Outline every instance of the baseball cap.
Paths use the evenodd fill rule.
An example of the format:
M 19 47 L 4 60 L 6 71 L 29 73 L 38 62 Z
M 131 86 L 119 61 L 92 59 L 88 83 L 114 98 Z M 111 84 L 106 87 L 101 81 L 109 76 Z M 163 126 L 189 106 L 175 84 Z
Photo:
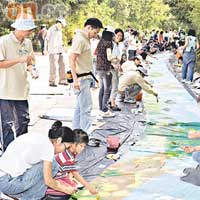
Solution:
M 66 25 L 66 20 L 62 17 L 58 17 L 57 20 L 57 22 L 60 22 L 63 26 L 64 28 Z
M 110 32 L 114 34 L 115 32 L 114 33 L 114 28 L 111 26 L 106 26 L 104 29 L 104 31 L 106 31 Z
M 140 71 L 144 76 L 148 76 L 148 72 L 141 64 L 137 69 L 136 71 Z

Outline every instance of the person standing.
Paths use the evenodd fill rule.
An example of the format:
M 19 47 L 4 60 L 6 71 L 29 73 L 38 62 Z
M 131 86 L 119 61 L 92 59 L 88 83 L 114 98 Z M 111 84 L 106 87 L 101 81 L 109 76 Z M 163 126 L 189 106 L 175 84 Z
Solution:
M 59 67 L 59 80 L 58 84 L 63 85 L 67 85 L 65 75 L 65 66 L 63 54 L 64 52 L 63 46 L 62 29 L 63 28 L 66 26 L 66 22 L 64 18 L 60 17 L 56 20 L 56 24 L 55 24 L 48 29 L 45 41 L 45 55 L 48 51 L 49 55 L 50 68 L 49 81 L 49 86 L 53 87 L 57 87 L 56 80 L 56 72 L 57 64 Z
M 185 43 L 183 47 L 183 59 L 182 76 L 182 82 L 183 82 L 187 81 L 190 85 L 191 82 L 192 84 L 194 71 L 196 60 L 196 51 L 199 47 L 199 43 L 197 38 L 196 35 L 196 31 L 192 29 L 191 28 L 188 32 L 188 36 L 186 38 Z
M 29 88 L 29 83 L 27 77 L 27 67 L 31 67 L 33 58 L 34 58 L 33 53 L 32 43 L 27 37 L 31 35 L 33 31 L 36 27 L 32 18 L 24 14 L 20 14 L 16 19 L 14 23 L 11 26 L 16 29 L 9 34 L 5 35 L 0 38 L 0 78 L 1 82 L 0 87 L 0 135 L 2 150 L 5 150 L 11 141 L 15 139 L 13 137 L 21 135 L 28 132 L 29 114 L 28 102 Z
M 112 68 L 111 66 L 112 82 L 112 86 L 110 99 L 111 103 L 111 110 L 114 111 L 121 111 L 121 109 L 117 106 L 116 101 L 116 99 L 118 91 L 119 73 L 121 67 L 120 64 L 121 58 L 121 54 L 119 46 L 119 43 L 123 41 L 124 39 L 124 33 L 122 29 L 117 28 L 114 32 L 115 34 L 113 43 L 113 47 L 112 54 L 111 62 Z
M 43 24 L 42 23 L 41 28 L 37 35 L 37 39 L 39 40 L 41 48 L 42 54 L 43 56 L 44 54 L 44 45 L 47 32 L 46 26 L 47 25 Z
M 97 73 L 100 81 L 99 100 L 99 104 L 100 116 L 104 118 L 108 118 L 113 117 L 116 115 L 110 111 L 108 106 L 112 87 L 112 76 L 111 69 L 112 67 L 111 62 L 113 46 L 113 42 L 114 30 L 111 26 L 106 26 L 102 34 L 102 37 L 97 47 Z
M 77 30 L 74 38 L 72 44 L 72 51 L 70 55 L 70 64 L 73 78 L 74 82 L 74 89 L 76 90 L 77 100 L 76 108 L 74 114 L 72 125 L 73 129 L 78 129 L 76 128 L 83 129 L 87 133 L 91 125 L 91 116 L 90 116 L 92 108 L 92 101 L 90 89 L 92 81 L 91 75 L 86 75 L 92 71 L 92 61 L 91 48 L 90 39 L 96 37 L 101 28 L 103 28 L 102 22 L 96 18 L 90 18 L 85 21 L 84 30 Z M 77 77 L 81 75 L 83 77 Z

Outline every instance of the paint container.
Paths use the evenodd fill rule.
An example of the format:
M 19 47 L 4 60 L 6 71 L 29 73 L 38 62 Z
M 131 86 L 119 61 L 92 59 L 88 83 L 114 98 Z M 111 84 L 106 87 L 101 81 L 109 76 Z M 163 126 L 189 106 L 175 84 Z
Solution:
M 119 136 L 115 136 L 111 135 L 107 137 L 107 153 L 117 153 L 120 146 L 120 138 Z

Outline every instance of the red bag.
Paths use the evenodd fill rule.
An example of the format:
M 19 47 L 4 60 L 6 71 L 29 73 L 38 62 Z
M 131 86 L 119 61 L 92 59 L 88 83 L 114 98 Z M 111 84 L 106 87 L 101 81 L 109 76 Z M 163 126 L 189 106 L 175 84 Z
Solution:
M 118 136 L 108 136 L 107 139 L 107 149 L 108 153 L 117 153 L 118 150 L 120 146 L 120 137 Z

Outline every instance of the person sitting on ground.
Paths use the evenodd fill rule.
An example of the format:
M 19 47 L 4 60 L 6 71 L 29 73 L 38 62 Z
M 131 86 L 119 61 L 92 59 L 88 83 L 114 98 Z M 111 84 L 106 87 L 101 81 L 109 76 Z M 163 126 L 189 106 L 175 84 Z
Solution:
M 57 173 L 59 169 L 59 165 L 54 158 L 54 153 L 60 153 L 66 150 L 66 146 L 68 145 L 69 136 L 73 134 L 73 132 L 70 128 L 58 125 L 56 121 L 49 131 L 48 136 L 43 134 L 31 133 L 22 135 L 16 138 L 8 147 L 3 155 L 0 159 L 0 191 L 5 194 L 21 200 L 26 200 L 30 199 L 39 200 L 44 197 L 47 187 L 50 187 L 57 191 L 59 191 L 68 194 L 72 194 L 76 192 L 76 188 L 62 183 L 57 181 L 53 178 Z
M 153 88 L 153 87 L 150 83 L 146 81 L 144 77 L 147 76 L 148 76 L 147 71 L 146 69 L 141 66 L 139 66 L 136 71 L 131 71 L 128 73 L 123 74 L 119 79 L 119 83 L 118 92 L 119 90 L 118 96 L 119 101 L 123 101 L 129 103 L 135 103 L 135 97 L 140 93 L 142 89 L 149 93 L 154 95 L 157 99 L 158 102 L 158 95 Z M 125 92 L 126 90 L 126 94 L 125 96 Z
M 182 67 L 183 61 L 183 52 L 184 48 L 183 50 L 184 42 L 180 41 L 178 42 L 179 46 L 176 50 L 175 52 L 177 60 L 177 64 L 174 66 Z
M 55 180 L 56 180 L 67 185 L 77 188 L 77 181 L 79 182 L 89 190 L 91 194 L 97 194 L 98 192 L 95 188 L 90 185 L 79 173 L 75 164 L 75 159 L 77 155 L 83 151 L 89 140 L 87 133 L 80 129 L 76 129 L 72 132 L 74 133 L 71 138 L 69 138 L 70 145 L 67 147 L 65 151 L 56 155 L 56 161 L 59 163 L 60 169 L 55 178 Z M 53 200 L 52 195 L 57 199 L 61 200 L 65 200 L 71 195 L 65 195 L 65 193 L 56 191 L 56 190 L 49 188 L 48 187 L 46 194 L 47 194 L 45 200 L 50 200 L 50 196 Z
M 183 171 L 183 172 L 185 175 L 181 177 L 181 180 L 187 182 L 192 183 L 192 184 L 200 186 L 200 146 L 185 146 L 181 148 L 187 153 L 192 153 L 192 156 L 193 160 L 197 162 L 198 164 L 196 168 L 185 168 Z M 196 139 L 200 138 L 200 131 L 197 131 L 193 130 L 188 132 L 188 138 L 191 139 Z

